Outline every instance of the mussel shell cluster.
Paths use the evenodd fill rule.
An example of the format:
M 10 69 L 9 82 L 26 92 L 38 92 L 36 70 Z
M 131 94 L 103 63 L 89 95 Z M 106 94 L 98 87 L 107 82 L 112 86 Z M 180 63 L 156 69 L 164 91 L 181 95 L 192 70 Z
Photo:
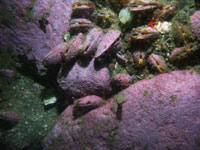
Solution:
M 95 8 L 95 6 L 92 2 L 88 1 L 84 1 L 82 2 L 75 2 L 72 6 L 73 10 L 72 14 L 72 18 L 70 24 L 70 34 L 75 36 L 73 36 L 68 42 L 63 42 L 52 50 L 45 58 L 43 62 L 44 66 L 48 68 L 59 64 L 63 63 L 67 64 L 76 59 L 79 55 L 89 58 L 93 57 L 96 59 L 109 54 L 117 52 L 121 48 L 122 44 L 120 37 L 121 33 L 121 32 L 117 30 L 111 29 L 104 33 L 103 30 L 97 27 L 93 27 L 93 23 L 90 19 L 91 15 Z
M 104 56 L 108 56 L 111 54 L 116 57 L 116 59 L 124 63 L 124 64 L 128 64 L 129 60 L 123 55 L 120 50 L 123 46 L 123 43 L 121 39 L 122 34 L 119 30 L 115 29 L 108 29 L 104 30 L 96 26 L 96 25 L 92 20 L 92 13 L 96 11 L 97 15 L 98 16 L 102 16 L 96 10 L 95 5 L 92 1 L 79 1 L 72 4 L 72 17 L 70 23 L 70 28 L 69 32 L 73 37 L 67 42 L 63 42 L 52 50 L 44 59 L 43 64 L 47 67 L 54 66 L 58 64 L 64 63 L 66 64 L 74 60 L 80 56 L 88 59 L 93 58 L 96 60 L 102 60 L 99 58 L 104 58 Z M 144 67 L 147 63 L 150 64 L 151 68 L 161 73 L 169 71 L 168 70 L 165 60 L 162 56 L 154 53 L 146 53 L 143 46 L 150 45 L 156 40 L 160 37 L 161 33 L 154 27 L 143 24 L 142 26 L 137 26 L 132 28 L 129 34 L 129 48 L 134 47 L 136 45 L 141 45 L 141 47 L 139 46 L 139 50 L 135 49 L 132 56 L 134 61 L 135 68 L 139 67 L 140 68 Z M 154 19 L 162 20 L 168 20 L 175 12 L 178 6 L 174 3 L 165 6 L 163 4 L 153 0 L 130 0 L 128 1 L 118 1 L 121 7 L 127 8 L 130 12 L 134 15 L 142 16 L 149 15 Z M 176 60 L 189 56 L 187 55 L 198 49 L 195 44 L 191 43 L 178 48 L 177 48 L 171 52 L 171 54 L 169 57 L 169 61 L 173 63 Z M 106 12 L 109 11 L 105 9 L 105 14 L 103 14 L 103 18 L 109 19 Z M 110 0 L 103 3 L 111 4 Z M 93 21 L 97 21 L 94 18 Z

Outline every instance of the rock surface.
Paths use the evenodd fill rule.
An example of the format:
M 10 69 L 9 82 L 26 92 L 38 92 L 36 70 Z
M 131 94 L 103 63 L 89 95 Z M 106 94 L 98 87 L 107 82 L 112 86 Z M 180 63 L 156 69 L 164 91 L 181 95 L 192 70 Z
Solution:
M 103 99 L 101 97 L 94 95 L 88 95 L 90 96 L 86 96 L 76 100 L 75 101 L 73 105 L 73 114 L 75 118 L 78 116 L 84 115 L 86 113 L 105 104 Z
M 79 61 L 76 62 L 71 69 L 63 67 L 62 68 L 58 75 L 57 81 L 59 85 L 61 88 L 72 96 L 77 98 L 88 95 L 93 95 L 104 96 L 110 92 L 110 80 L 109 71 L 106 67 L 102 67 L 100 68 L 95 65 L 95 62 L 93 58 L 88 64 L 83 64 L 83 62 Z
M 70 15 L 72 10 L 71 5 L 71 0 L 65 0 L 64 2 L 59 0 L 39 0 L 35 1 L 31 0 L 20 0 L 22 1 L 14 0 L 8 0 L 10 1 L 3 0 L 1 3 L 0 10 L 4 12 L 5 11 L 0 19 L 0 45 L 11 45 L 14 50 L 17 54 L 21 56 L 21 61 L 26 63 L 30 63 L 34 70 L 41 75 L 45 74 L 46 70 L 42 63 L 43 58 L 57 45 L 63 41 L 63 34 L 69 30 L 69 25 Z
M 113 86 L 116 86 L 121 88 L 125 88 L 129 86 L 131 82 L 131 76 L 130 75 L 121 73 L 122 74 L 117 74 L 113 76 Z
M 190 22 L 191 26 L 191 30 L 192 28 L 194 35 L 198 38 L 196 39 L 200 40 L 200 10 L 199 10 L 195 11 L 195 12 L 192 16 Z
M 195 72 L 192 73 L 187 71 L 174 71 L 174 72 L 158 75 L 151 79 L 140 81 L 132 85 L 109 100 L 106 104 L 101 107 L 91 111 L 79 118 L 75 119 L 73 117 L 73 107 L 72 105 L 66 108 L 66 109 L 57 120 L 56 124 L 52 130 L 43 141 L 43 149 L 70 150 L 81 150 L 85 149 L 100 150 L 108 150 L 112 149 L 117 150 L 142 150 L 146 149 L 153 150 L 165 150 L 174 149 L 192 150 L 196 149 L 200 139 L 200 76 Z

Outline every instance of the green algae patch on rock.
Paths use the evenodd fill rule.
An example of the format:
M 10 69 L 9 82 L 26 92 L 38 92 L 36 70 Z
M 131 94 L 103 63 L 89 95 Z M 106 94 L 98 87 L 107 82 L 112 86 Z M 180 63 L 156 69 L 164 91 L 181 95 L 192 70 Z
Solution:
M 170 98 L 170 103 L 174 104 L 177 99 L 178 96 L 176 95 L 171 95 Z
M 115 144 L 117 144 L 116 141 L 116 137 L 114 136 L 116 136 L 118 132 L 118 128 L 120 127 L 116 126 L 112 128 L 110 132 L 109 132 L 107 137 L 104 138 L 105 143 L 106 143 L 110 150 L 115 150 Z
M 114 98 L 114 99 L 113 103 L 112 103 L 110 108 L 113 113 L 116 113 L 118 108 L 119 108 L 119 105 L 121 105 L 127 101 L 129 100 L 125 97 L 124 92 L 120 92 L 112 98 Z
M 146 96 L 149 94 L 150 90 L 149 86 L 148 88 L 145 89 L 143 95 Z
M 198 150 L 200 149 L 200 137 L 199 137 L 195 139 L 195 142 L 198 148 Z
M 29 8 L 28 6 L 26 10 L 27 12 L 27 17 L 28 21 L 33 21 L 34 19 L 34 14 L 33 16 L 34 12 L 34 8 L 33 10 L 34 6 L 34 1 L 30 1 L 32 2 L 30 3 Z
M 11 25 L 15 25 L 16 24 L 15 19 L 15 18 L 12 11 L 6 10 L 5 8 L 1 8 L 0 11 L 1 12 L 0 15 L 1 13 L 0 18 L 0 25 L 9 25 L 7 24 Z

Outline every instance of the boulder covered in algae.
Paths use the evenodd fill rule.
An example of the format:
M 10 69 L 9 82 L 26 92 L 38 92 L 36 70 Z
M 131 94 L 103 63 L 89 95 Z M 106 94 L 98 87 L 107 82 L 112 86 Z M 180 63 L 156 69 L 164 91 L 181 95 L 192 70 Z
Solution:
M 73 65 L 71 69 L 69 67 L 65 67 L 68 65 L 63 65 L 58 75 L 57 81 L 60 88 L 66 93 L 73 97 L 78 98 L 89 95 L 107 96 L 111 92 L 110 77 L 108 68 L 104 66 L 99 65 L 95 63 L 95 59 L 93 59 L 89 62 L 83 61 L 78 61 Z
M 73 113 L 73 106 L 68 106 L 57 120 L 56 124 L 52 130 L 43 141 L 43 149 L 46 150 L 52 149 L 63 150 L 81 150 L 85 149 L 100 150 L 108 150 L 112 149 L 117 150 L 142 150 L 146 149 L 153 150 L 165 150 L 174 149 L 193 150 L 198 148 L 200 140 L 200 76 L 195 72 L 192 73 L 188 71 L 174 71 L 174 72 L 158 75 L 151 79 L 147 80 L 142 80 L 132 85 L 119 93 L 112 98 L 108 100 L 106 104 L 98 108 L 93 110 L 78 118 L 74 118 Z
M 199 10 L 195 11 L 195 12 L 192 16 L 190 22 L 191 26 L 191 30 L 192 28 L 194 35 L 198 38 L 196 39 L 200 40 L 200 10 Z
M 20 60 L 31 70 L 33 70 L 40 75 L 44 75 L 46 70 L 42 63 L 42 61 L 47 54 L 57 45 L 63 41 L 63 36 L 69 29 L 69 20 L 70 22 L 72 8 L 71 7 L 71 0 L 65 0 L 64 2 L 59 0 L 39 0 L 35 1 L 31 0 L 20 0 L 22 1 L 14 0 L 1 0 L 0 10 L 2 14 L 0 18 L 0 45 L 6 45 L 12 46 L 12 49 L 20 56 Z

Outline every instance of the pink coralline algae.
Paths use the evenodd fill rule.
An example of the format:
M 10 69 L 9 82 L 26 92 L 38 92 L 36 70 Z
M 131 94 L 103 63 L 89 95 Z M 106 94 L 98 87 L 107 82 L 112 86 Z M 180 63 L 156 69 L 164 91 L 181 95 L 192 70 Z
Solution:
M 133 84 L 113 97 L 107 100 L 107 103 L 86 113 L 80 117 L 74 118 L 73 114 L 74 110 L 74 105 L 68 106 L 57 120 L 55 125 L 51 132 L 46 137 L 43 142 L 43 150 L 48 150 L 52 149 L 61 150 L 81 150 L 85 149 L 98 150 L 142 150 L 146 149 L 151 150 L 193 150 L 198 149 L 198 142 L 200 138 L 200 75 L 195 72 L 183 71 L 176 71 L 159 75 L 149 80 L 145 79 Z M 87 104 L 89 101 L 97 103 L 96 98 L 101 103 L 101 99 L 95 96 L 82 98 L 82 100 L 87 98 L 87 102 L 85 101 L 80 105 Z
M 200 40 L 200 10 L 196 11 L 195 12 L 192 16 L 190 21 L 191 25 L 191 30 L 192 28 L 194 35 L 198 38 L 196 39 Z

